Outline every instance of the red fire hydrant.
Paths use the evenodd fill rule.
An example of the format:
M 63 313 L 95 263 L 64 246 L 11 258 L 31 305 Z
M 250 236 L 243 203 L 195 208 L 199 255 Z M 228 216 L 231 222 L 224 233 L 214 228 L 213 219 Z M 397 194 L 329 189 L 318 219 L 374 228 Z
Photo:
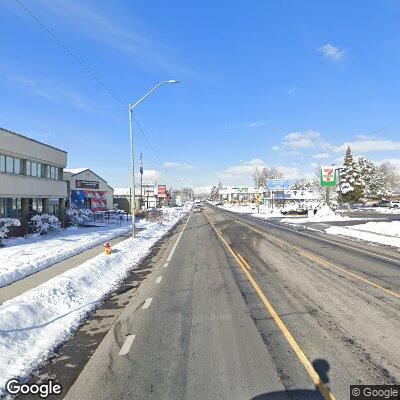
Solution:
M 106 255 L 110 255 L 112 253 L 112 249 L 110 244 L 108 243 L 110 242 L 105 242 L 104 245 L 104 252 Z

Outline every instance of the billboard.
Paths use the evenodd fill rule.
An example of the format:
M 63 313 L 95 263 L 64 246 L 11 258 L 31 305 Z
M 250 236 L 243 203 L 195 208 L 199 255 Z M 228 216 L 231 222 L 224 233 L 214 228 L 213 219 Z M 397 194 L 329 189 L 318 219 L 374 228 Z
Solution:
M 163 197 L 163 198 L 167 197 L 167 190 L 166 185 L 158 185 L 158 197 Z
M 273 190 L 285 190 L 289 189 L 290 183 L 290 181 L 289 180 L 281 179 L 270 179 L 268 180 L 267 181 L 267 188 L 272 191 Z
M 80 180 L 76 180 L 76 188 L 89 189 L 99 189 L 99 183 L 98 181 Z

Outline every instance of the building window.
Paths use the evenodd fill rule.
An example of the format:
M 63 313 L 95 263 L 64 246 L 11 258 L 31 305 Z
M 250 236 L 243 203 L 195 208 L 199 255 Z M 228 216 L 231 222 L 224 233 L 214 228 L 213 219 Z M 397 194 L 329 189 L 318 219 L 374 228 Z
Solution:
M 0 217 L 3 218 L 20 218 L 21 214 L 21 199 L 19 198 L 0 198 Z
M 6 157 L 6 172 L 9 173 L 13 173 L 14 171 L 14 161 L 12 157 Z
M 16 174 L 20 174 L 21 172 L 21 160 L 17 158 L 14 158 L 14 173 Z
M 5 164 L 5 156 L 0 155 L 0 172 L 5 172 L 6 169 Z
M 0 155 L 0 172 L 3 172 L 15 174 L 20 174 L 21 172 L 21 161 L 20 159 L 7 156 Z
M 26 161 L 26 172 L 25 172 L 27 176 L 31 176 L 31 163 L 30 161 Z

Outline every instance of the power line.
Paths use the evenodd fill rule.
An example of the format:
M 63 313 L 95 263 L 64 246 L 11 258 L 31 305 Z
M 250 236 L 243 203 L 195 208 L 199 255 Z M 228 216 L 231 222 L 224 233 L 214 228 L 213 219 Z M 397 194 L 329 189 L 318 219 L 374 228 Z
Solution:
M 125 109 L 129 108 L 127 103 L 126 103 L 119 97 L 77 56 L 46 26 L 38 19 L 34 13 L 29 9 L 19 0 L 15 0 L 18 5 L 50 36 L 57 44 L 61 48 L 81 66 L 104 90 L 121 106 Z M 152 145 L 150 140 L 148 136 L 144 131 L 142 127 L 139 123 L 136 117 L 133 114 L 133 118 L 141 133 L 145 139 L 150 149 L 158 161 L 159 161 L 162 168 L 165 169 L 164 164 L 157 152 Z M 175 177 L 169 173 L 166 174 L 170 176 L 179 181 L 179 178 Z

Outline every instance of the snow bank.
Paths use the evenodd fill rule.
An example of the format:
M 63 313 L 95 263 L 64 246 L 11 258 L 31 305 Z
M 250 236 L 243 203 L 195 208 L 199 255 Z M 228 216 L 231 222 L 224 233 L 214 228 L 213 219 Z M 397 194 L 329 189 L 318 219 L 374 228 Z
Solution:
M 386 245 L 398 248 L 400 248 L 400 221 L 393 221 L 389 222 L 370 222 L 363 224 L 356 225 L 348 227 L 343 227 L 333 226 L 326 229 L 325 232 L 329 234 L 346 236 L 374 243 Z
M 106 294 L 115 289 L 130 269 L 138 265 L 141 259 L 149 253 L 151 247 L 177 223 L 184 214 L 185 210 L 175 208 L 164 210 L 165 219 L 162 223 L 156 222 L 148 223 L 146 229 L 139 233 L 139 237 L 134 239 L 130 238 L 116 245 L 113 249 L 113 253 L 109 256 L 101 254 L 90 260 L 3 304 L 0 308 L 0 396 L 4 394 L 5 381 L 13 377 L 25 377 L 48 357 L 52 349 L 59 345 L 66 340 L 85 318 L 88 312 L 94 309 L 99 304 Z
M 52 235 L 41 236 L 37 235 L 26 239 L 22 238 L 13 239 L 8 242 L 6 247 L 0 249 L 0 287 L 2 287 L 48 267 L 54 264 L 102 243 L 124 234 L 131 230 L 131 223 L 125 225 L 120 227 L 113 227 L 81 228 L 71 227 L 56 234 Z

